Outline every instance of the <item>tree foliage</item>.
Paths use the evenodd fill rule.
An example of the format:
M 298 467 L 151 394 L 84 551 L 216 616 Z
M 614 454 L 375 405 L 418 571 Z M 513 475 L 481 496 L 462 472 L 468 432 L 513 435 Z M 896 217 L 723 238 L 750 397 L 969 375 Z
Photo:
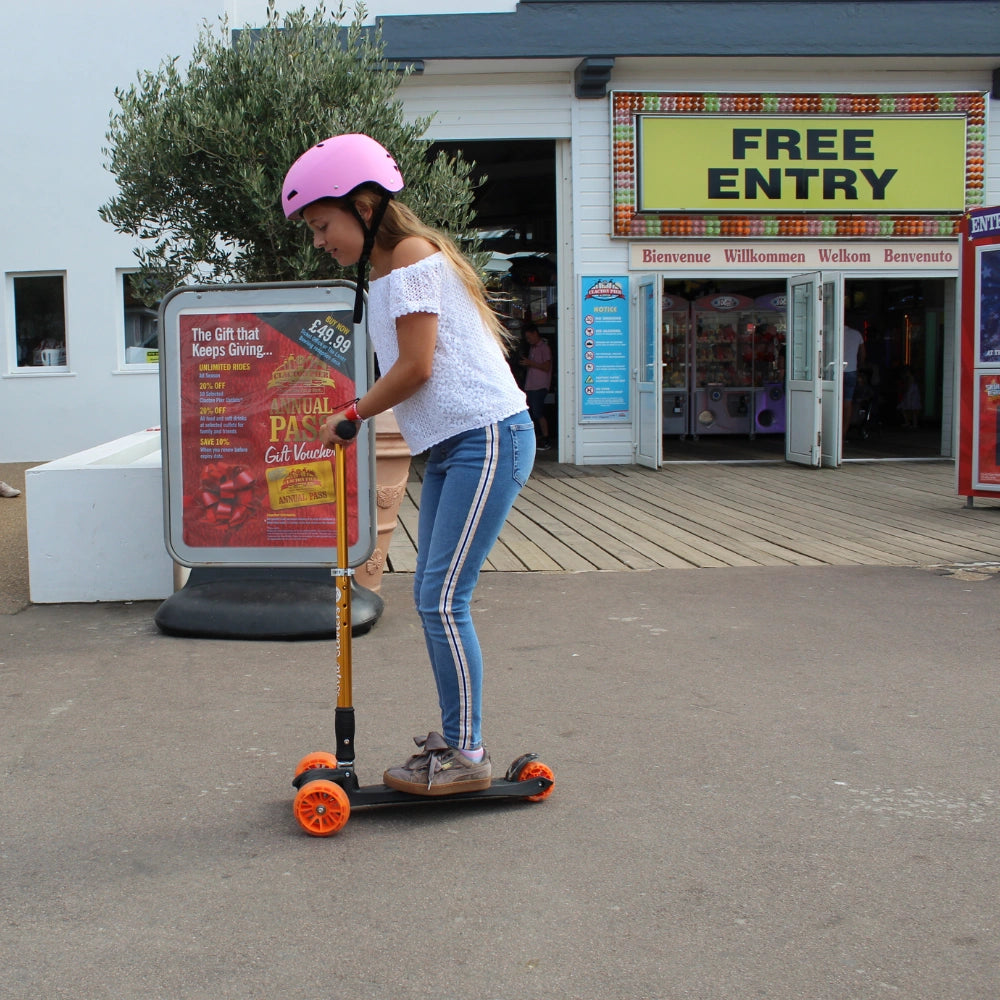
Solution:
M 407 123 L 396 92 L 403 72 L 386 63 L 380 29 L 364 26 L 365 8 L 359 3 L 349 21 L 344 4 L 331 14 L 322 3 L 310 13 L 304 7 L 282 17 L 269 0 L 264 28 L 231 33 L 225 19 L 203 28 L 186 69 L 177 57 L 164 60 L 156 71 L 143 71 L 129 88 L 116 90 L 117 109 L 112 112 L 104 152 L 107 168 L 117 178 L 119 193 L 98 209 L 103 220 L 141 241 L 135 252 L 140 266 L 132 281 L 140 297 L 151 304 L 173 286 L 191 281 L 217 283 L 325 279 L 341 275 L 331 257 L 316 251 L 304 226 L 286 221 L 280 205 L 281 183 L 290 164 L 307 148 L 332 134 L 365 132 L 393 151 L 407 184 L 400 197 L 427 222 L 445 230 L 473 250 L 473 190 L 469 162 L 440 155 L 431 160 L 423 136 L 431 119 Z

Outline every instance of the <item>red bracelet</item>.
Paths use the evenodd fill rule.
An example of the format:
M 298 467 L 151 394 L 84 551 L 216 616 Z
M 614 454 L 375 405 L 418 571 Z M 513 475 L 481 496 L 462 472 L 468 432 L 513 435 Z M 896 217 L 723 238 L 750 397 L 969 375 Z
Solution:
M 355 422 L 363 421 L 363 419 L 358 412 L 357 405 L 358 400 L 354 400 L 344 412 L 345 418 L 350 421 Z

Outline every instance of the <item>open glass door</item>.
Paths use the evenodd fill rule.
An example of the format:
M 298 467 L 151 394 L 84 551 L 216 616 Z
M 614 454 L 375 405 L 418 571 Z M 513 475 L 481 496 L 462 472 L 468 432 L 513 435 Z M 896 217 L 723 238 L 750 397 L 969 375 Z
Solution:
M 843 274 L 839 272 L 822 272 L 822 342 L 823 346 L 822 395 L 821 462 L 824 467 L 838 468 L 842 461 L 843 433 L 843 338 L 844 322 L 843 293 L 844 283 Z
M 787 375 L 786 398 L 786 461 L 817 467 L 821 461 L 823 400 L 822 275 L 818 272 L 792 276 L 788 281 L 787 303 L 786 366 Z
M 638 279 L 633 307 L 637 368 L 634 372 L 637 406 L 634 447 L 637 464 L 655 468 L 660 468 L 662 455 L 662 397 L 661 386 L 662 348 L 661 344 L 659 279 L 651 274 Z

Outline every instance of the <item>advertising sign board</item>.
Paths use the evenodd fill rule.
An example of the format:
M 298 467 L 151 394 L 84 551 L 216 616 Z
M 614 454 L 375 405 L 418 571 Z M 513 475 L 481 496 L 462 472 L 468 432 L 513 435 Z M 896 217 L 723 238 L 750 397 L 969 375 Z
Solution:
M 787 210 L 916 211 L 959 212 L 965 208 L 965 159 L 966 125 L 964 116 L 872 116 L 864 120 L 845 116 L 682 116 L 638 115 L 637 124 L 639 164 L 638 211 Z
M 580 322 L 579 334 L 582 351 L 581 380 L 581 418 L 582 422 L 625 421 L 629 419 L 629 395 L 630 375 L 628 276 L 581 277 L 579 310 Z
M 166 544 L 175 561 L 186 566 L 334 566 L 338 532 L 348 530 L 351 566 L 364 562 L 375 547 L 374 476 L 374 430 L 366 423 L 347 455 L 347 511 L 336 510 L 333 453 L 317 441 L 324 420 L 366 392 L 372 375 L 364 328 L 353 324 L 354 284 L 346 282 L 327 283 L 182 287 L 167 295 L 160 306 L 161 392 Z
M 1000 492 L 1000 208 L 988 208 L 967 213 L 962 222 L 961 294 L 961 352 L 958 492 L 970 498 L 976 496 L 994 496 Z

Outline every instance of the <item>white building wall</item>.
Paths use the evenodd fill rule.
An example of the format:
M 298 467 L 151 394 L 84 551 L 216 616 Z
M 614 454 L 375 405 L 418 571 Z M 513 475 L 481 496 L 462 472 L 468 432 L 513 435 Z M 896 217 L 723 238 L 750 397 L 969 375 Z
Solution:
M 116 87 L 128 87 L 140 69 L 154 69 L 166 55 L 190 55 L 203 19 L 214 20 L 224 5 L 203 0 L 108 0 L 86 5 L 67 0 L 39 0 L 7 6 L 0 38 L 0 134 L 5 144 L 0 163 L 0 379 L 0 461 L 49 460 L 159 423 L 158 380 L 156 371 L 123 371 L 124 332 L 118 271 L 135 266 L 131 243 L 98 218 L 97 209 L 115 192 L 115 180 L 104 168 L 102 150 Z M 65 370 L 16 372 L 11 275 L 35 272 L 65 272 L 68 363 Z
M 571 71 L 551 72 L 512 71 L 496 75 L 424 75 L 408 77 L 400 87 L 399 93 L 407 120 L 432 118 L 425 137 L 444 142 L 480 139 L 558 139 L 571 137 L 573 90 Z
M 574 114 L 574 135 L 572 152 L 575 214 L 574 237 L 574 280 L 570 295 L 567 321 L 562 325 L 570 336 L 560 346 L 560 358 L 565 359 L 563 367 L 571 370 L 576 391 L 583 363 L 581 342 L 576 333 L 580 328 L 579 304 L 581 276 L 614 276 L 627 274 L 627 243 L 611 239 L 611 175 L 610 114 L 609 101 L 577 101 Z M 619 464 L 631 462 L 633 433 L 631 424 L 579 423 L 580 394 L 574 391 L 575 407 L 572 413 L 560 412 L 561 427 L 569 419 L 576 428 L 570 460 L 577 464 Z

